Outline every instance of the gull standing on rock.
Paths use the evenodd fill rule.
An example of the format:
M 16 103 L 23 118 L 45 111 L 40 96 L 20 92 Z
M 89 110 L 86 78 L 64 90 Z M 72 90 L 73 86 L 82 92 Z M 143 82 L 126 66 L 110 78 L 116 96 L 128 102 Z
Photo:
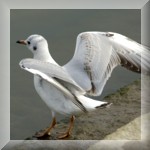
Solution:
M 66 65 L 62 66 L 58 65 L 52 57 L 49 52 L 48 44 L 45 38 L 40 35 L 33 35 L 29 36 L 26 40 L 21 40 L 17 41 L 17 43 L 26 45 L 33 54 L 33 58 L 28 58 L 24 59 L 19 63 L 21 68 L 33 74 L 34 74 L 34 85 L 37 92 L 43 101 L 47 104 L 51 111 L 53 120 L 49 128 L 45 129 L 43 132 L 39 132 L 36 136 L 38 137 L 42 137 L 46 135 L 50 135 L 50 131 L 56 124 L 55 112 L 57 113 L 71 116 L 69 128 L 67 130 L 64 134 L 59 136 L 60 139 L 68 137 L 71 133 L 75 117 L 74 116 L 78 113 L 82 112 L 86 112 L 94 110 L 100 107 L 106 107 L 110 105 L 110 103 L 102 101 L 94 100 L 90 98 L 86 97 L 86 95 L 93 96 L 99 96 L 102 92 L 103 89 L 113 70 L 116 66 L 120 65 L 134 72 L 141 73 L 141 68 L 143 73 L 150 74 L 150 53 L 149 49 L 134 41 L 120 34 L 111 32 L 84 32 L 79 34 L 77 38 L 75 52 L 73 57 Z

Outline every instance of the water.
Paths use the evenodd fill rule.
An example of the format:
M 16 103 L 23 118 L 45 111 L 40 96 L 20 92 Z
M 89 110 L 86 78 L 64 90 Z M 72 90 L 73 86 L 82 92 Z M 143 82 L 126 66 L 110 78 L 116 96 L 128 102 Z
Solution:
M 62 65 L 69 61 L 74 53 L 76 37 L 80 32 L 89 31 L 108 31 L 117 32 L 126 35 L 131 38 L 139 42 L 141 33 L 140 34 L 141 27 L 140 14 L 141 14 L 140 10 L 11 10 L 11 16 L 10 20 L 11 26 L 11 43 L 10 47 L 11 55 L 11 86 L 11 100 L 10 98 L 11 106 L 11 140 L 20 140 L 32 135 L 37 131 L 45 127 L 50 123 L 51 119 L 51 115 L 50 111 L 37 94 L 34 89 L 33 82 L 33 76 L 29 73 L 21 70 L 18 64 L 21 59 L 26 58 L 32 57 L 32 55 L 26 47 L 21 45 L 15 44 L 17 40 L 26 38 L 32 34 L 40 34 L 44 36 L 48 41 L 50 50 L 53 57 L 60 65 Z M 104 89 L 103 93 L 99 99 L 101 99 L 105 96 L 109 94 L 114 92 L 121 87 L 128 84 L 137 79 L 140 78 L 140 75 L 126 70 L 120 67 L 116 68 L 107 84 Z M 59 119 L 63 117 L 60 115 Z

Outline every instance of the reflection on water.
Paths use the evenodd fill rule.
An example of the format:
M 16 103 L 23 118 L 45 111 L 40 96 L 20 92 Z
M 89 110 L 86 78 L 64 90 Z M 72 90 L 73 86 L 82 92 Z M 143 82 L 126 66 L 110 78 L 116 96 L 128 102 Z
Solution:
M 17 139 L 20 140 L 32 135 L 37 131 L 45 127 L 50 123 L 51 119 L 51 115 L 50 111 L 37 94 L 34 89 L 33 82 L 33 76 L 29 73 L 21 70 L 18 64 L 21 59 L 29 57 L 32 57 L 32 55 L 27 48 L 16 44 L 15 42 L 20 39 L 24 39 L 32 34 L 40 34 L 44 36 L 48 41 L 50 50 L 52 55 L 57 62 L 61 65 L 65 64 L 72 56 L 74 52 L 76 37 L 80 32 L 89 31 L 108 31 L 117 32 L 128 36 L 136 41 L 140 42 L 140 10 L 11 10 L 11 16 L 10 20 L 11 24 L 11 87 L 11 139 L 13 140 Z M 108 94 L 113 92 L 125 85 L 131 82 L 140 77 L 140 75 L 135 73 L 130 72 L 125 69 L 120 67 L 116 68 L 106 86 L 101 97 L 98 98 L 101 99 Z M 62 115 L 57 117 L 62 118 Z

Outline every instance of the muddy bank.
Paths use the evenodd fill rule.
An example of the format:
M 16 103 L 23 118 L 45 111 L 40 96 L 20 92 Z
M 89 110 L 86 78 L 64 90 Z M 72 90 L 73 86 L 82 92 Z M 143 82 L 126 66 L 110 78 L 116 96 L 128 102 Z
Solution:
M 72 132 L 72 136 L 67 139 L 68 140 L 101 140 L 105 138 L 108 135 L 114 132 L 119 128 L 127 124 L 136 118 L 140 116 L 141 112 L 141 82 L 142 81 L 138 80 L 131 84 L 123 88 L 122 88 L 115 93 L 108 96 L 104 98 L 104 100 L 113 103 L 110 108 L 98 109 L 96 111 L 88 113 L 89 114 L 82 114 L 81 116 L 77 117 L 76 118 L 75 125 Z M 40 139 L 41 140 L 57 140 L 58 134 L 66 130 L 68 126 L 69 118 L 67 119 L 68 118 L 65 119 L 60 121 L 57 125 L 52 131 L 50 136 Z M 26 140 L 36 140 L 38 139 L 33 136 L 27 138 Z M 121 139 L 131 139 L 130 135 L 126 135 Z M 132 139 L 140 139 L 140 133 L 139 136 L 132 136 Z

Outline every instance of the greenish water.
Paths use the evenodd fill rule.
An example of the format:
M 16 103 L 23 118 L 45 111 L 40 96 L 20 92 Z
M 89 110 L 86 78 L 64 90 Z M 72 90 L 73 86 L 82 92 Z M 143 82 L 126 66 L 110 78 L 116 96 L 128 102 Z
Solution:
M 50 123 L 51 119 L 51 114 L 48 108 L 38 96 L 34 89 L 33 82 L 33 76 L 29 73 L 21 70 L 18 64 L 21 59 L 29 57 L 32 57 L 32 55 L 27 48 L 17 44 L 16 43 L 17 40 L 26 38 L 32 34 L 41 34 L 48 40 L 50 51 L 54 59 L 61 65 L 63 65 L 70 60 L 74 52 L 75 47 L 75 43 L 77 35 L 81 32 L 88 31 L 108 31 L 117 32 L 125 35 L 139 42 L 140 42 L 141 30 L 141 14 L 140 10 L 62 10 L 57 10 L 11 10 L 10 15 L 11 35 L 10 33 L 11 41 L 10 50 L 11 54 L 10 58 L 11 62 L 11 86 L 11 101 L 10 99 L 11 107 L 11 127 L 10 125 L 11 133 L 11 140 L 20 140 L 30 136 L 41 129 L 45 127 Z M 130 83 L 140 77 L 140 75 L 126 70 L 118 66 L 114 71 L 110 79 L 104 89 L 103 93 L 99 99 L 100 99 L 109 94 L 114 92 L 121 87 Z M 57 117 L 61 119 L 62 115 Z

